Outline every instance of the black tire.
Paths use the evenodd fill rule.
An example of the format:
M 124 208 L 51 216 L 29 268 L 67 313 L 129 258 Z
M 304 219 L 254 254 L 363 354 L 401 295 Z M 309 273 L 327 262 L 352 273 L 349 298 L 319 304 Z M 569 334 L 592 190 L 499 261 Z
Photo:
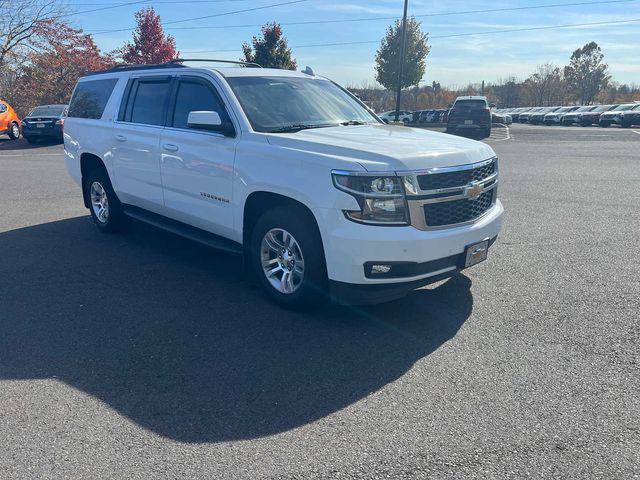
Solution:
M 270 298 L 283 307 L 296 310 L 307 310 L 318 306 L 327 301 L 328 282 L 322 242 L 313 215 L 302 207 L 292 206 L 282 206 L 268 211 L 259 218 L 252 231 L 249 247 L 247 254 L 251 267 L 263 289 Z M 276 271 L 271 279 L 276 283 L 284 278 L 285 268 L 274 263 L 291 261 L 284 258 L 276 257 L 276 250 L 268 247 L 263 248 L 263 240 L 268 233 L 273 231 L 280 232 L 284 230 L 293 237 L 297 247 L 288 252 L 288 258 L 294 260 L 298 257 L 298 262 L 303 261 L 303 273 L 299 275 L 297 284 L 292 292 L 284 293 L 276 288 L 267 277 L 267 273 L 263 269 L 262 255 L 270 257 Z M 295 264 L 293 270 L 297 272 Z M 294 275 L 293 283 L 297 279 Z M 286 269 L 291 270 L 289 265 Z
M 599 125 L 600 127 L 605 128 L 611 127 L 609 126 L 612 125 L 608 122 L 600 122 Z
M 107 173 L 103 168 L 95 168 L 84 178 L 84 193 L 86 197 L 86 203 L 89 207 L 90 212 L 94 223 L 102 233 L 115 233 L 124 230 L 127 225 L 127 218 L 123 212 L 121 204 L 114 191 Z M 97 210 L 93 203 L 92 192 L 92 186 L 95 184 L 103 189 L 106 196 L 107 204 L 106 215 L 99 218 Z
M 623 121 L 622 121 L 620 125 L 622 129 L 623 128 L 629 128 L 631 127 L 631 123 L 630 123 Z
M 19 126 L 16 122 L 12 122 L 10 126 L 9 127 L 8 135 L 10 139 L 15 140 L 19 138 L 20 136 L 20 130 Z
M 491 135 L 491 128 L 489 128 L 484 130 L 482 138 L 489 138 Z

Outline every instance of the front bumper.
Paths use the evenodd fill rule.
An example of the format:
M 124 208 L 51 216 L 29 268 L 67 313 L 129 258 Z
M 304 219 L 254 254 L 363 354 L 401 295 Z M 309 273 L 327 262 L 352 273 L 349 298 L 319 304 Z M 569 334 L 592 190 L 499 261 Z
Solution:
M 373 284 L 354 284 L 330 280 L 329 284 L 330 290 L 330 296 L 333 303 L 344 305 L 357 305 L 382 303 L 401 298 L 413 290 L 451 277 L 465 269 L 465 252 L 441 259 L 414 265 L 416 269 L 425 270 L 432 269 L 427 277 L 416 280 L 404 281 L 399 283 Z M 491 247 L 498 237 L 494 237 L 488 241 Z
M 458 261 L 451 258 L 463 254 L 467 246 L 483 240 L 496 238 L 501 228 L 504 209 L 498 199 L 495 205 L 482 217 L 473 223 L 454 227 L 428 230 L 424 231 L 411 226 L 394 227 L 361 225 L 345 219 L 340 210 L 324 209 L 315 212 L 320 218 L 318 223 L 324 226 L 321 232 L 324 246 L 328 277 L 331 281 L 349 284 L 354 288 L 371 285 L 399 286 L 408 282 L 418 282 L 431 283 L 436 275 L 449 273 L 453 274 L 459 267 Z M 405 263 L 426 264 L 430 262 L 445 262 L 431 264 L 431 269 L 427 266 L 407 270 L 415 273 L 408 277 L 388 278 L 367 278 L 364 265 L 371 262 L 380 263 Z M 448 263 L 442 259 L 449 259 Z

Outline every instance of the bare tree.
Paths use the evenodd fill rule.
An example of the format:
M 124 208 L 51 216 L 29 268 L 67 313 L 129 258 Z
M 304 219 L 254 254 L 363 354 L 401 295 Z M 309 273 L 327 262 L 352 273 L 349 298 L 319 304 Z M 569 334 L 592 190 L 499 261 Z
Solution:
M 23 47 L 28 47 L 33 38 L 38 35 L 39 27 L 45 24 L 57 21 L 63 16 L 63 8 L 60 1 L 54 0 L 0 0 L 0 70 L 4 67 L 9 57 L 14 51 Z
M 534 106 L 548 106 L 560 102 L 564 94 L 565 87 L 561 69 L 553 64 L 545 63 L 547 64 L 538 65 L 535 71 L 525 82 L 525 92 L 529 98 L 529 102 Z

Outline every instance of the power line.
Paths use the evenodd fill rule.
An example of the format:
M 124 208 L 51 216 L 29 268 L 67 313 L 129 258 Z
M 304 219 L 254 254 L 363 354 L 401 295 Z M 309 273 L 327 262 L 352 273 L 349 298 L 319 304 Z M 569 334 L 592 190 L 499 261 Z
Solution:
M 280 6 L 296 4 L 309 1 L 310 0 L 290 0 L 290 1 L 255 7 L 232 11 L 209 15 L 165 22 L 162 23 L 162 26 L 173 24 L 186 22 L 218 17 L 226 16 L 239 13 L 243 13 L 272 8 Z M 132 28 L 124 28 L 120 29 L 106 30 L 93 33 L 93 35 L 97 35 L 107 33 L 123 32 L 124 31 L 128 32 L 132 30 Z
M 573 6 L 581 6 L 628 3 L 639 1 L 637 0 L 599 0 L 595 1 L 582 1 L 578 2 L 549 4 L 521 7 L 498 8 L 474 10 L 434 13 L 413 15 L 418 18 L 461 15 L 487 13 L 495 13 L 513 11 L 532 10 L 550 8 L 557 8 Z M 314 20 L 310 21 L 284 22 L 279 25 L 286 26 L 322 24 L 345 23 L 390 20 L 397 20 L 397 16 L 387 16 L 385 17 L 372 17 L 349 19 Z M 213 29 L 246 28 L 252 28 L 261 27 L 263 24 L 241 24 L 239 25 L 192 26 L 176 27 L 168 27 L 167 30 L 190 30 Z M 219 1 L 224 0 L 185 0 L 181 2 L 174 0 L 167 0 L 161 3 L 183 3 Z M 99 30 L 94 32 L 94 34 L 100 34 L 131 30 L 129 29 L 118 29 L 116 30 Z M 176 22 L 167 22 L 162 25 L 172 24 Z M 194 20 L 189 19 L 180 22 Z
M 640 22 L 640 18 L 626 20 L 614 21 L 597 22 L 559 25 L 510 29 L 464 33 L 447 35 L 433 36 L 428 38 L 433 39 L 442 39 L 469 36 L 485 35 L 505 33 L 545 30 L 576 27 L 581 27 L 605 25 L 610 25 Z M 366 41 L 342 42 L 331 43 L 311 44 L 293 46 L 289 48 L 311 48 L 318 47 L 341 46 L 368 44 L 378 44 L 381 40 L 370 40 Z M 182 53 L 218 53 L 237 52 L 239 49 L 226 49 L 228 50 L 190 51 L 185 51 Z

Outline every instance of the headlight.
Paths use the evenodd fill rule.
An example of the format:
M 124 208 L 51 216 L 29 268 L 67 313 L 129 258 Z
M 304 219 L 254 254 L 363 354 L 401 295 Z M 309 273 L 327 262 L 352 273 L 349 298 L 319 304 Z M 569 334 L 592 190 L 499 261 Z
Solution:
M 408 225 L 409 221 L 404 190 L 400 177 L 394 175 L 356 174 L 345 172 L 332 172 L 334 185 L 339 189 L 353 196 L 358 203 L 360 210 L 345 210 L 344 214 L 350 220 L 360 223 L 382 225 Z

